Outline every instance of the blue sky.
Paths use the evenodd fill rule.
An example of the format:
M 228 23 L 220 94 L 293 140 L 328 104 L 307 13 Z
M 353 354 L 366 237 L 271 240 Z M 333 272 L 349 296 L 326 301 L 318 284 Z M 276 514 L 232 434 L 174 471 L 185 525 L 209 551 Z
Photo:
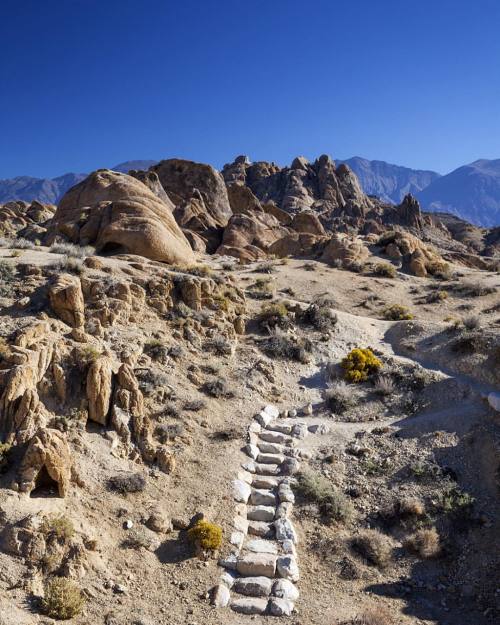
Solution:
M 196 0 L 0 0 L 0 179 L 22 174 L 51 177 L 70 171 L 87 171 L 130 159 L 182 157 L 221 166 L 240 153 L 285 164 L 299 153 L 311 158 L 325 152 L 339 158 L 359 155 L 413 167 L 434 169 L 442 173 L 479 158 L 500 158 L 500 3 L 496 0 L 349 0 Z

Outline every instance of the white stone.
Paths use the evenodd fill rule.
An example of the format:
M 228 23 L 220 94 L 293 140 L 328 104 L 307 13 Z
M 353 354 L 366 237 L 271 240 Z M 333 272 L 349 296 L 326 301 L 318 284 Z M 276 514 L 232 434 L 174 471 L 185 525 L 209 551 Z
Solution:
M 279 454 L 284 454 L 284 446 L 279 444 L 266 442 L 260 442 L 256 444 L 260 452 L 264 453 Z
M 252 489 L 250 497 L 250 503 L 257 506 L 261 505 L 268 506 L 276 506 L 276 495 L 269 490 Z
M 231 609 L 236 612 L 249 615 L 256 614 L 262 614 L 266 612 L 268 603 L 268 599 L 256 598 L 239 598 L 233 600 L 230 605 Z
M 232 571 L 231 570 L 227 570 L 221 575 L 220 580 L 221 584 L 223 584 L 229 588 L 231 588 L 233 585 L 236 578 L 236 574 Z
M 247 483 L 251 484 L 253 480 L 253 475 L 249 472 L 245 470 L 241 470 L 243 471 L 238 471 L 237 475 L 237 479 Z
M 297 563 L 295 557 L 291 555 L 284 555 L 279 557 L 276 562 L 277 571 L 280 577 L 287 579 L 293 582 L 299 581 L 299 571 Z
M 241 547 L 243 543 L 246 535 L 239 531 L 235 531 L 231 533 L 230 539 L 230 543 L 239 549 L 241 549 Z
M 310 416 L 313 412 L 313 408 L 311 403 L 308 403 L 302 410 L 303 415 L 308 416 Z
M 247 519 L 242 516 L 238 515 L 234 517 L 233 524 L 233 525 L 236 530 L 241 532 L 245 534 L 248 532 L 248 525 L 249 523 Z
M 227 556 L 227 557 L 219 559 L 218 563 L 221 567 L 232 570 L 236 570 L 237 566 L 237 558 L 238 557 L 233 554 L 231 554 Z
M 250 443 L 246 445 L 245 449 L 245 453 L 249 456 L 254 460 L 256 460 L 260 452 L 259 448 L 255 445 L 251 443 Z
M 293 504 L 289 502 L 281 502 L 276 510 L 276 519 L 281 519 L 289 517 L 292 511 Z
M 259 453 L 256 459 L 258 463 L 263 464 L 275 464 L 280 465 L 284 460 L 284 456 L 279 454 L 265 454 Z
M 288 599 L 276 598 L 272 598 L 269 602 L 269 613 L 274 616 L 290 616 L 294 609 L 294 603 Z
M 229 588 L 223 584 L 219 584 L 212 589 L 211 604 L 217 607 L 226 607 L 229 603 L 230 599 L 230 595 Z
M 258 553 L 248 553 L 243 556 L 239 556 L 236 567 L 239 574 L 245 576 L 264 576 L 272 578 L 275 576 L 276 568 L 276 556 L 272 554 Z
M 273 419 L 273 417 L 266 412 L 262 411 L 257 415 L 255 416 L 255 420 L 263 427 L 267 427 L 267 426 Z
M 241 594 L 256 597 L 265 597 L 269 595 L 273 586 L 273 580 L 264 576 L 256 576 L 252 577 L 245 577 L 237 579 L 234 585 L 234 590 Z
M 316 424 L 309 426 L 309 428 L 308 428 L 311 433 L 316 434 L 323 435 L 329 433 L 330 429 L 326 424 Z
M 258 422 L 254 421 L 248 427 L 248 432 L 251 433 L 260 433 L 262 428 L 260 424 Z
M 287 445 L 292 443 L 292 438 L 282 433 L 268 430 L 263 430 L 260 434 L 260 438 L 264 441 L 281 444 Z
M 280 475 L 280 465 L 274 464 L 255 464 L 254 469 L 255 467 L 255 473 L 259 475 L 270 476 Z
M 278 554 L 278 549 L 276 544 L 267 540 L 259 539 L 248 539 L 244 545 L 244 549 L 253 552 L 257 553 L 261 553 Z
M 297 411 L 296 409 L 292 409 L 290 410 L 289 411 L 289 417 L 294 418 L 297 416 Z
M 263 489 L 272 489 L 278 487 L 280 480 L 275 477 L 267 477 L 254 475 L 251 483 L 254 488 Z
M 275 529 L 273 525 L 269 523 L 262 522 L 256 521 L 250 521 L 248 525 L 248 534 L 265 538 L 269 539 L 275 537 Z
M 256 463 L 252 461 L 247 461 L 241 465 L 244 470 L 251 473 L 255 473 L 256 467 Z
M 277 419 L 279 416 L 279 409 L 273 405 L 266 405 L 263 410 L 266 413 L 270 415 L 273 419 Z
M 127 519 L 124 524 L 126 529 L 131 529 L 134 525 L 133 521 L 131 519 Z
M 297 473 L 300 469 L 300 465 L 299 461 L 295 458 L 288 458 L 282 463 L 281 469 L 284 475 L 293 475 Z
M 247 503 L 252 491 L 251 486 L 247 483 L 241 480 L 233 480 L 233 496 L 236 501 L 243 503 Z
M 274 522 L 274 526 L 276 533 L 276 538 L 280 541 L 290 540 L 297 545 L 298 539 L 296 532 L 292 523 L 289 519 L 285 518 L 280 518 Z
M 267 506 L 248 506 L 247 519 L 254 521 L 258 521 L 269 522 L 274 520 L 275 516 L 275 508 Z
M 236 505 L 235 503 L 235 514 L 246 518 L 247 514 L 247 508 L 246 504 L 241 503 L 237 503 Z
M 285 599 L 288 599 L 292 601 L 296 601 L 299 596 L 299 592 L 295 585 L 290 581 L 286 579 L 279 579 L 275 581 L 273 586 L 272 593 L 274 596 Z
M 280 502 L 284 502 L 295 503 L 295 497 L 291 487 L 287 484 L 284 483 L 279 486 L 278 490 L 278 494 Z

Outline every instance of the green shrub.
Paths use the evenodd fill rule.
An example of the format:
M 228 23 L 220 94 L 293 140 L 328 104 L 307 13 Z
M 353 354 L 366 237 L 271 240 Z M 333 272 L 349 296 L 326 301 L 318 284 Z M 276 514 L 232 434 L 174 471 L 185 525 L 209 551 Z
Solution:
M 285 328 L 289 326 L 290 324 L 289 312 L 285 304 L 283 302 L 279 303 L 264 304 L 258 316 L 257 321 L 260 327 L 266 329 L 278 327 Z
M 335 412 L 342 413 L 355 405 L 356 405 L 356 398 L 353 394 L 353 389 L 342 380 L 340 380 L 330 384 L 330 386 L 325 390 L 324 395 L 325 402 L 329 409 Z
M 309 362 L 309 354 L 312 350 L 312 342 L 305 340 L 295 340 L 280 331 L 276 327 L 274 333 L 263 343 L 263 350 L 269 357 L 282 359 L 295 360 L 304 364 Z
M 373 353 L 369 348 L 354 348 L 341 362 L 341 366 L 344 370 L 344 376 L 347 381 L 356 383 L 366 381 L 370 375 L 378 371 L 382 366 L 381 362 Z
M 373 273 L 378 276 L 390 278 L 392 279 L 396 277 L 397 273 L 396 269 L 393 264 L 387 263 L 379 263 L 374 266 Z
M 72 538 L 74 534 L 74 527 L 71 520 L 63 515 L 50 515 L 44 518 L 40 528 L 43 534 L 48 538 L 54 538 L 62 542 L 64 542 Z
M 347 523 L 353 515 L 353 509 L 351 504 L 347 497 L 333 486 L 328 479 L 320 474 L 311 472 L 304 472 L 299 474 L 294 488 L 299 495 L 305 500 L 317 504 L 320 514 L 329 522 Z
M 392 547 L 388 538 L 383 534 L 376 530 L 366 530 L 352 539 L 352 546 L 357 552 L 371 564 L 381 568 L 385 568 L 391 560 L 392 556 Z
M 56 577 L 48 581 L 45 586 L 44 595 L 42 602 L 42 609 L 45 614 L 52 618 L 66 620 L 74 617 L 81 613 L 84 603 L 84 599 L 80 589 L 70 579 Z

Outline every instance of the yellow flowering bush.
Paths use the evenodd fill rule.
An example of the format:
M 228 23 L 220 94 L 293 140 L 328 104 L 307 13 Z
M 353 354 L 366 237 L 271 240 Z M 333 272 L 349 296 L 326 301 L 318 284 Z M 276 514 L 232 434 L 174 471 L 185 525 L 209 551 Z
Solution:
M 369 348 L 355 348 L 342 360 L 341 365 L 344 370 L 344 376 L 347 381 L 356 383 L 366 381 L 369 375 L 378 371 L 382 366 L 381 362 L 373 353 Z
M 222 540 L 222 527 L 203 519 L 196 523 L 193 527 L 188 530 L 188 537 L 189 541 L 198 546 L 204 550 L 216 550 L 221 546 Z

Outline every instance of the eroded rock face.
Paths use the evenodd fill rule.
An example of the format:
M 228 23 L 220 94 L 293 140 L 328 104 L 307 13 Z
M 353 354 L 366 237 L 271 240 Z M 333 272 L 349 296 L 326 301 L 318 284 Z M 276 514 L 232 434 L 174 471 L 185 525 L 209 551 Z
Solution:
M 89 419 L 102 425 L 106 425 L 111 403 L 112 389 L 112 366 L 111 359 L 105 356 L 101 356 L 91 363 L 87 375 L 86 391 L 88 402 L 88 407 Z
M 49 298 L 51 306 L 57 316 L 62 320 L 72 327 L 77 328 L 82 327 L 85 321 L 84 304 L 84 300 L 80 281 L 79 277 L 68 274 L 62 274 L 57 278 L 55 283 L 49 287 Z
M 167 159 L 149 169 L 157 174 L 161 184 L 167 194 L 176 206 L 174 214 L 176 220 L 182 229 L 196 234 L 203 239 L 206 245 L 206 249 L 210 254 L 219 246 L 222 233 L 222 228 L 225 227 L 232 213 L 224 180 L 219 172 L 208 165 L 180 159 Z
M 61 235 L 70 241 L 83 245 L 92 244 L 99 251 L 121 251 L 168 263 L 185 264 L 194 262 L 194 256 L 187 240 L 176 223 L 171 211 L 172 207 L 141 181 L 131 176 L 108 170 L 97 170 L 67 192 L 61 200 L 54 216 L 49 242 Z
M 339 235 L 334 235 L 330 240 L 326 246 L 321 259 L 332 265 L 337 260 L 341 262 L 344 267 L 350 267 L 355 263 L 364 263 L 367 259 L 369 255 L 369 251 L 360 240 L 348 237 L 343 237 Z
M 0 205 L 0 232 L 1 236 L 14 237 L 18 236 L 32 240 L 43 237 L 47 231 L 47 227 L 55 211 L 55 206 L 48 204 L 43 204 L 35 200 L 30 203 L 19 200 L 7 202 L 5 205 Z
M 422 242 L 421 240 L 407 232 L 394 231 L 388 234 L 383 237 L 384 252 L 389 258 L 401 260 L 404 267 L 416 276 L 423 277 L 441 271 L 446 271 L 448 265 L 439 254 L 431 247 Z
M 59 496 L 64 497 L 69 490 L 72 464 L 70 451 L 65 434 L 53 429 L 40 429 L 30 441 L 19 469 L 18 482 L 20 491 L 29 493 L 37 487 L 38 481 L 45 473 L 51 480 L 57 484 Z

